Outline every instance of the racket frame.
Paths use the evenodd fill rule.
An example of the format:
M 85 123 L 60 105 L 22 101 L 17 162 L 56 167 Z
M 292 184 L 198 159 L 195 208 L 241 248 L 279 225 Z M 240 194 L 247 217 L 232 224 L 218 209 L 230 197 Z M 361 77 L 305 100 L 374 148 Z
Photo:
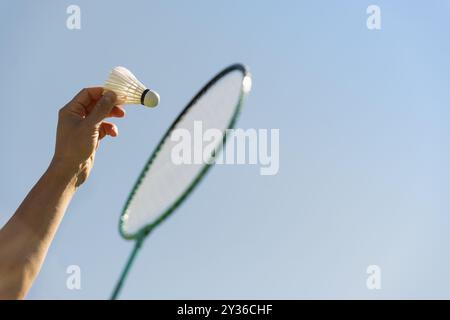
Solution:
M 129 195 L 122 210 L 119 222 L 119 231 L 122 237 L 128 240 L 139 240 L 143 239 L 156 227 L 171 215 L 195 188 L 205 175 L 213 164 L 213 160 L 225 144 L 227 139 L 227 133 L 224 134 L 222 142 L 218 146 L 214 153 L 209 159 L 193 181 L 175 202 L 171 205 L 155 220 L 134 233 L 127 233 L 125 230 L 125 220 L 128 213 L 128 209 L 133 198 L 145 178 L 148 171 L 149 171 L 154 160 L 158 155 L 162 147 L 177 125 L 201 97 L 216 83 L 229 73 L 236 71 L 242 72 L 243 78 L 247 77 L 251 77 L 247 67 L 240 63 L 236 63 L 227 67 L 217 74 L 196 94 L 173 122 L 169 128 L 165 133 L 142 170 Z M 244 85 L 241 82 L 241 88 L 240 95 L 234 113 L 229 122 L 227 129 L 233 128 L 240 113 L 246 93 L 244 89 Z

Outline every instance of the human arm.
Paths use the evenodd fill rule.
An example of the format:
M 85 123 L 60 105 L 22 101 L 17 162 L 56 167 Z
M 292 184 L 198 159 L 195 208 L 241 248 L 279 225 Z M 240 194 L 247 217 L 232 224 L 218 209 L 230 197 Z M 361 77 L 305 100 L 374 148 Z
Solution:
M 116 106 L 116 96 L 111 91 L 102 96 L 103 88 L 88 88 L 83 90 L 71 101 L 59 111 L 57 134 L 55 152 L 52 160 L 48 168 L 23 201 L 15 213 L 7 223 L 0 231 L 0 299 L 19 299 L 24 298 L 40 270 L 48 250 L 60 223 L 71 200 L 78 187 L 87 179 L 94 163 L 95 155 L 101 139 L 107 135 L 115 137 L 118 133 L 117 127 L 111 123 L 103 120 L 108 117 L 124 117 L 124 111 L 120 106 Z

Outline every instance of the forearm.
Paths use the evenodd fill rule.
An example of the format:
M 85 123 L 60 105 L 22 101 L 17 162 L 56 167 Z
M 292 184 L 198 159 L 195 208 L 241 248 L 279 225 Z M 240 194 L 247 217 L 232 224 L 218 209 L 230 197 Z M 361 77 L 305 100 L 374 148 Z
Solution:
M 31 286 L 40 269 L 52 240 L 76 189 L 77 179 L 73 171 L 66 168 L 57 162 L 52 162 L 48 169 L 29 193 L 8 223 L 0 231 L 0 298 L 23 298 Z

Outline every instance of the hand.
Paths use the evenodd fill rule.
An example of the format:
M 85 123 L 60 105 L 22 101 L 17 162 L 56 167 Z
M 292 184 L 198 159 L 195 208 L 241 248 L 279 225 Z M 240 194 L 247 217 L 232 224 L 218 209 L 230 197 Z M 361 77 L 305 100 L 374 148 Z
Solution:
M 74 177 L 76 186 L 82 184 L 88 177 L 93 165 L 97 148 L 101 139 L 108 135 L 115 138 L 118 134 L 118 130 L 115 124 L 103 120 L 108 117 L 122 117 L 126 114 L 121 105 L 116 105 L 117 98 L 114 92 L 109 91 L 102 95 L 104 89 L 100 87 L 94 88 L 86 88 L 82 90 L 65 106 L 59 111 L 59 115 L 57 132 L 55 153 L 52 162 L 51 167 L 56 168 L 64 174 L 68 174 Z

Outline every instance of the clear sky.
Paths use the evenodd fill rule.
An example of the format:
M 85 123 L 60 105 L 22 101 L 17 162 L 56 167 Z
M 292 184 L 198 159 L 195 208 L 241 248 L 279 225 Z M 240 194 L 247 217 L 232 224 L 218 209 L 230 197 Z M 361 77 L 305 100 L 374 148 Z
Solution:
M 0 224 L 4 224 L 46 168 L 52 156 L 58 109 L 83 87 L 103 84 L 111 67 L 124 65 L 161 94 L 161 105 L 155 110 L 129 105 L 126 119 L 117 120 L 121 136 L 104 142 L 89 181 L 76 193 L 29 298 L 107 299 L 133 245 L 120 237 L 117 226 L 120 210 L 136 178 L 162 134 L 191 97 L 214 74 L 232 62 L 244 62 L 253 73 L 253 88 L 237 125 L 241 128 L 280 128 L 280 170 L 277 176 L 260 176 L 258 166 L 217 166 L 179 210 L 147 239 L 120 297 L 130 298 L 450 298 L 450 65 L 450 3 L 444 0 L 422 1 L 165 1 L 4 1 L 0 2 L 0 89 L 2 100 L 0 111 Z M 366 267 L 377 264 L 382 269 L 382 290 L 366 289 Z M 366 7 L 373 3 L 381 7 L 381 30 L 366 29 Z M 72 3 L 81 7 L 81 30 L 66 29 L 66 8 Z M 81 290 L 68 290 L 66 269 L 70 264 L 81 267 Z

